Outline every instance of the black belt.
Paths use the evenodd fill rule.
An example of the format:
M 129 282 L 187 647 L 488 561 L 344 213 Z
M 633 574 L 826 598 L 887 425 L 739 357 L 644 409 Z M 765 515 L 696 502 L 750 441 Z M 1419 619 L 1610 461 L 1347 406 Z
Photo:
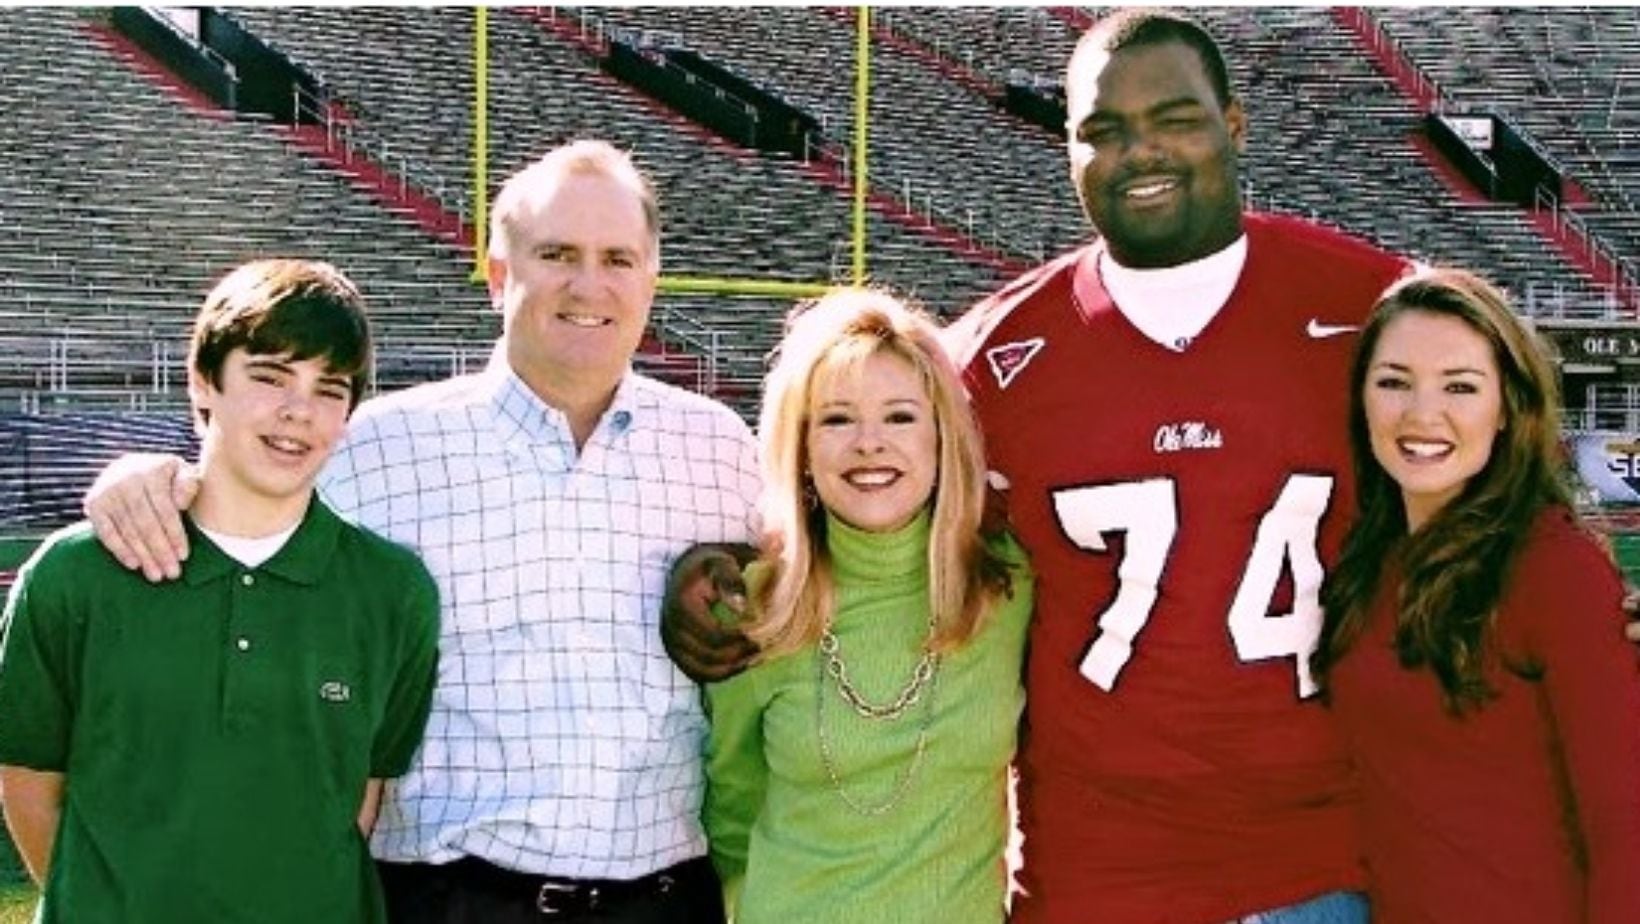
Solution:
M 710 863 L 706 858 L 697 858 L 632 880 L 596 879 L 575 879 L 507 870 L 474 857 L 469 856 L 440 867 L 452 880 L 496 893 L 509 894 L 530 903 L 544 916 L 581 914 L 619 905 L 634 899 L 666 895 L 678 886 L 680 878 L 688 874 L 693 866 Z

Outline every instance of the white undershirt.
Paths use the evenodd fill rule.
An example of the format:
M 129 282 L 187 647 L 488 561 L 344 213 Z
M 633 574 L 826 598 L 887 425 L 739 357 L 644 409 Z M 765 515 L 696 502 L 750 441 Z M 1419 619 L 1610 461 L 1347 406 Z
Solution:
M 1244 268 L 1248 246 L 1247 236 L 1243 234 L 1222 250 L 1192 262 L 1159 269 L 1138 269 L 1120 266 L 1108 251 L 1100 251 L 1098 269 L 1105 288 L 1118 309 L 1146 337 L 1170 349 L 1181 352 L 1207 326 L 1227 302 Z
M 300 519 L 288 528 L 268 536 L 253 538 L 229 535 L 200 527 L 200 531 L 231 558 L 248 568 L 257 567 L 275 555 L 291 537 L 300 525 Z

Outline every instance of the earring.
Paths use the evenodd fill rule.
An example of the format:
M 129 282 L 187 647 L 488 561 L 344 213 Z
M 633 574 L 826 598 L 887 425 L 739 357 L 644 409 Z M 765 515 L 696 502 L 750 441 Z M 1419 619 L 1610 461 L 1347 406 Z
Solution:
M 812 478 L 805 474 L 801 491 L 803 503 L 806 509 L 812 513 L 819 509 L 820 501 Z

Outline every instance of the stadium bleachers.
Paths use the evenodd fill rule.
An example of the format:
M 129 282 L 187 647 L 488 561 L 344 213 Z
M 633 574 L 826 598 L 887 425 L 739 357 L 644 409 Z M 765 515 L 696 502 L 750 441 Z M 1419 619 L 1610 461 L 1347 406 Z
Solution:
M 1551 316 L 1601 316 L 1611 300 L 1531 226 L 1529 217 L 1516 207 L 1471 202 L 1442 182 L 1413 142 L 1419 137 L 1419 112 L 1363 55 L 1325 9 L 1206 10 L 1206 19 L 1224 33 L 1236 35 L 1234 65 L 1246 90 L 1253 127 L 1246 164 L 1253 199 L 1280 211 L 1294 211 L 1320 218 L 1424 259 L 1480 267 L 1515 292 L 1529 313 Z
M 1224 41 L 1253 124 L 1244 170 L 1250 199 L 1260 207 L 1318 217 L 1384 244 L 1434 260 L 1482 266 L 1525 299 L 1530 310 L 1552 316 L 1608 314 L 1612 300 L 1544 239 L 1517 208 L 1470 203 L 1439 180 L 1415 145 L 1419 114 L 1369 62 L 1326 8 L 1210 8 L 1196 11 Z M 932 198 L 999 224 L 996 237 L 1061 250 L 1086 233 L 1063 175 L 1061 140 L 997 111 L 971 87 L 891 43 L 881 43 L 873 59 L 873 177 L 933 191 Z M 847 139 L 853 121 L 851 73 L 833 62 L 852 58 L 852 38 L 846 19 L 816 8 L 759 11 L 637 8 L 598 9 L 587 17 L 602 29 L 623 28 L 695 48 L 815 112 L 834 136 Z M 1075 33 L 1047 9 L 959 10 L 907 8 L 887 11 L 888 28 L 976 73 L 996 75 L 1016 70 L 1057 76 L 1074 45 Z
M 1533 8 L 1458 7 L 1433 9 L 1408 6 L 1374 11 L 1383 26 L 1419 68 L 1427 71 L 1456 107 L 1495 107 L 1526 128 L 1571 174 L 1592 199 L 1581 213 L 1591 227 L 1631 259 L 1640 256 L 1640 11 L 1633 7 Z
M 928 188 L 945 207 L 993 226 L 1015 255 L 1030 258 L 1063 249 L 1085 235 L 1085 224 L 1066 188 L 1044 189 L 1043 178 L 1063 175 L 1062 152 L 1051 135 L 1006 115 L 964 86 L 896 44 L 883 42 L 876 46 L 870 73 L 874 89 L 869 151 L 871 175 L 885 188 Z M 754 17 L 737 8 L 632 8 L 602 9 L 608 23 L 638 29 L 653 29 L 677 35 L 685 45 L 726 63 L 756 83 L 771 88 L 820 119 L 826 135 L 843 142 L 853 137 L 855 104 L 853 68 L 836 65 L 854 60 L 854 16 L 813 7 L 758 10 Z
M 341 176 L 300 155 L 269 124 L 190 107 L 139 76 L 115 54 L 111 39 L 73 9 L 6 10 L 6 40 L 0 43 L 0 98 L 12 124 L 0 144 L 8 168 L 0 178 L 0 299 L 8 315 L 7 335 L 20 334 L 23 362 L 0 367 L 0 390 L 8 394 L 128 392 L 133 400 L 175 398 L 182 384 L 179 349 L 202 292 L 227 268 L 252 256 L 293 255 L 329 258 L 359 280 L 372 306 L 382 346 L 381 383 L 389 387 L 427 378 L 425 370 L 396 371 L 399 360 L 420 350 L 462 354 L 494 334 L 497 325 L 481 291 L 467 281 L 464 254 L 387 211 Z
M 0 343 L 12 360 L 0 369 L 0 406 L 35 412 L 114 407 L 175 413 L 181 398 L 181 341 L 201 291 L 225 268 L 255 253 L 321 255 L 361 280 L 379 324 L 378 384 L 386 389 L 479 367 L 499 326 L 482 290 L 469 279 L 470 250 L 430 230 L 268 121 L 203 109 L 141 76 L 91 14 L 68 9 L 1 10 L 0 92 L 11 126 L 0 138 Z M 740 150 L 602 71 L 590 50 L 613 37 L 686 46 L 816 115 L 833 159 L 853 140 L 854 12 L 819 8 L 558 8 L 494 10 L 489 18 L 490 177 L 493 183 L 558 141 L 594 134 L 628 147 L 656 178 L 666 216 L 662 268 L 667 275 L 816 281 L 846 278 L 851 260 L 847 162 Z M 1066 249 L 1088 233 L 1064 173 L 1062 139 L 1003 112 L 990 98 L 1009 76 L 1057 78 L 1078 34 L 1073 14 L 1045 8 L 901 7 L 880 12 L 874 49 L 869 165 L 874 205 L 866 221 L 871 274 L 951 315 L 1038 255 Z M 1514 290 L 1528 312 L 1548 318 L 1608 316 L 1615 302 L 1512 206 L 1481 203 L 1448 185 L 1419 148 L 1419 114 L 1326 8 L 1208 8 L 1196 10 L 1225 45 L 1253 124 L 1243 167 L 1247 197 L 1256 207 L 1308 215 L 1427 259 L 1478 266 Z M 1585 210 L 1590 226 L 1620 237 L 1635 225 L 1634 12 L 1399 8 L 1375 14 L 1412 59 L 1452 94 L 1483 93 L 1521 110 L 1596 201 Z M 470 214 L 473 11 L 462 8 L 229 8 L 237 22 L 305 68 L 323 85 L 343 128 L 372 137 L 371 155 L 413 164 L 461 214 Z M 665 294 L 656 302 L 651 362 L 749 411 L 789 299 Z M 1633 403 L 1632 390 L 1583 397 Z M 1443 28 L 1464 54 L 1441 54 Z
M 187 411 L 175 408 L 169 413 L 132 414 L 123 412 L 75 410 L 57 414 L 0 414 L 0 520 L 5 534 L 54 528 L 64 523 L 64 511 L 77 511 L 83 491 L 100 469 L 123 452 L 140 451 L 172 452 L 192 456 L 198 444 Z
M 522 13 L 500 11 L 490 17 L 489 110 L 492 176 L 503 176 L 560 141 L 582 136 L 601 136 L 633 151 L 656 180 L 665 215 L 664 272 L 679 275 L 757 277 L 802 281 L 830 280 L 844 275 L 834 244 L 847 238 L 850 216 L 845 196 L 816 182 L 813 173 L 795 158 L 738 151 L 707 133 L 683 126 L 651 99 L 603 74 L 581 46 Z M 445 121 L 449 112 L 471 108 L 470 10 L 362 11 L 364 25 L 386 16 L 394 25 L 379 32 L 331 22 L 353 23 L 353 11 L 261 7 L 230 10 L 244 24 L 309 66 L 360 119 L 451 176 L 471 176 L 471 151 L 449 140 L 471 121 L 467 114 Z M 995 284 L 997 274 L 872 215 L 873 275 L 902 289 L 914 290 L 936 308 L 952 312 Z M 392 57 L 427 62 L 431 74 L 412 81 L 384 67 L 358 63 Z M 730 307 L 725 322 L 745 312 Z M 581 19 L 561 10 L 566 21 Z

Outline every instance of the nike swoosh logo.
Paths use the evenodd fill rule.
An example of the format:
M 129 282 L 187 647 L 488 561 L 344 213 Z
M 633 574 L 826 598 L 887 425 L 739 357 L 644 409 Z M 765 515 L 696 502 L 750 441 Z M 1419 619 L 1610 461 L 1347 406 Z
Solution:
M 1358 331 L 1360 327 L 1356 325 L 1332 325 L 1324 324 L 1312 317 L 1308 322 L 1306 328 L 1307 335 L 1313 339 L 1323 339 Z

